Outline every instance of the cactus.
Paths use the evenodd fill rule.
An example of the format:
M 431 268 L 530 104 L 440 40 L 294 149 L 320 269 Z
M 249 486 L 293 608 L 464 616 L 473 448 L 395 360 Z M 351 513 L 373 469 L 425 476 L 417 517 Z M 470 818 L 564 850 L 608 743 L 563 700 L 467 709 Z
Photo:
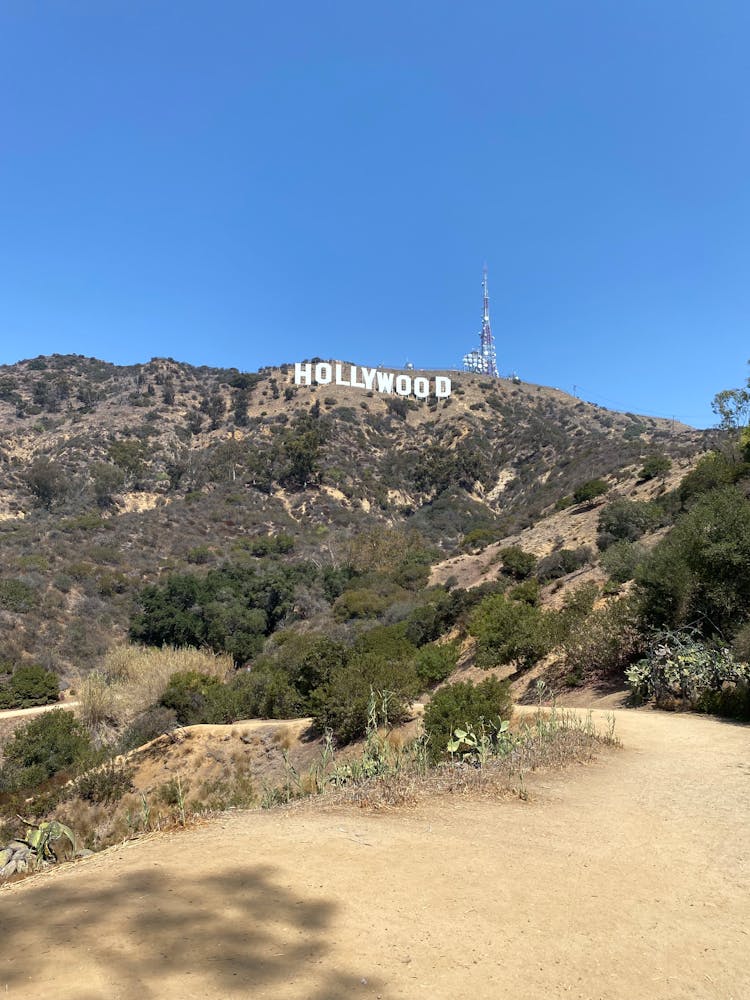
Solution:
M 458 753 L 462 762 L 477 767 L 481 767 L 485 765 L 491 756 L 496 755 L 504 750 L 512 739 L 509 733 L 509 721 L 498 719 L 498 724 L 491 720 L 487 726 L 484 719 L 480 719 L 478 734 L 472 726 L 467 724 L 465 729 L 457 728 L 453 731 L 452 738 L 447 745 L 447 750 L 452 756 Z

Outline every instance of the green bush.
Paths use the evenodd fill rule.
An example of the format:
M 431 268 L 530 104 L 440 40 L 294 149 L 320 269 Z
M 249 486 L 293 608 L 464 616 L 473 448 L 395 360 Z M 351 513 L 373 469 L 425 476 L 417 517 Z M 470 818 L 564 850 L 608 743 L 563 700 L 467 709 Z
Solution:
M 597 545 L 602 551 L 617 541 L 634 541 L 640 538 L 643 534 L 656 528 L 660 522 L 661 512 L 654 504 L 618 498 L 609 503 L 599 512 Z
M 655 478 L 665 476 L 670 470 L 672 466 L 671 460 L 665 456 L 661 455 L 651 455 L 646 458 L 643 465 L 638 474 L 640 480 L 645 481 L 649 481 Z
M 339 621 L 350 620 L 356 618 L 375 618 L 382 614 L 390 604 L 389 599 L 372 590 L 361 588 L 348 590 L 341 594 L 336 600 L 334 606 L 334 615 Z
M 641 564 L 636 577 L 645 622 L 656 627 L 677 627 L 695 623 L 705 635 L 733 636 L 750 615 L 750 501 L 735 487 L 725 487 L 702 496 Z
M 201 577 L 196 574 L 176 574 L 169 577 L 164 585 L 145 587 L 139 596 L 140 610 L 132 619 L 130 633 L 131 639 L 149 645 L 206 646 L 218 652 L 230 653 L 237 664 L 245 663 L 260 652 L 265 639 L 294 608 L 296 588 L 301 584 L 312 584 L 318 577 L 318 570 L 312 565 L 301 563 L 292 565 L 272 565 L 250 566 L 228 564 Z
M 719 453 L 711 452 L 701 458 L 696 467 L 683 478 L 677 490 L 680 501 L 684 504 L 709 492 L 731 485 L 737 477 L 737 466 L 726 456 Z
M 540 585 L 538 580 L 534 579 L 526 579 L 508 591 L 508 595 L 512 600 L 521 602 L 535 606 L 539 603 L 540 591 Z
M 91 751 L 90 739 L 84 727 L 70 710 L 54 709 L 39 716 L 15 731 L 4 747 L 4 763 L 0 776 L 0 790 L 12 790 L 31 787 L 42 782 L 53 775 L 69 768 L 86 757 Z
M 746 722 L 750 721 L 750 680 L 741 680 L 736 683 L 717 691 L 705 692 L 698 700 L 696 707 L 699 711 L 705 712 Z
M 616 542 L 607 548 L 601 558 L 601 564 L 608 574 L 609 578 L 616 583 L 621 584 L 633 579 L 646 554 L 646 550 L 640 545 L 636 543 L 622 540 Z
M 577 487 L 574 491 L 573 496 L 574 502 L 580 504 L 589 502 L 608 492 L 609 486 L 603 479 L 593 479 L 585 482 Z
M 424 729 L 429 739 L 429 753 L 434 762 L 446 755 L 448 743 L 457 727 L 475 729 L 483 722 L 511 719 L 512 711 L 512 701 L 509 682 L 489 677 L 475 685 L 470 682 L 459 682 L 447 685 L 435 692 L 424 714 Z
M 133 790 L 132 778 L 135 769 L 123 762 L 110 759 L 102 764 L 89 769 L 75 781 L 71 794 L 95 804 L 115 804 L 127 793 Z
M 6 686 L 0 686 L 0 709 L 26 708 L 50 704 L 59 701 L 59 688 L 57 676 L 52 671 L 48 671 L 38 665 L 25 665 L 16 667 Z
M 446 679 L 456 667 L 459 653 L 459 644 L 454 642 L 440 645 L 434 644 L 426 645 L 419 649 L 414 660 L 414 667 L 418 678 L 422 686 L 429 687 L 436 685 Z
M 366 730 L 370 697 L 373 690 L 381 702 L 383 693 L 389 693 L 388 710 L 390 722 L 400 722 L 406 717 L 409 703 L 420 687 L 411 657 L 404 659 L 381 652 L 363 652 L 355 651 L 346 665 L 335 668 L 327 682 L 314 692 L 311 699 L 314 723 L 319 730 L 330 729 L 339 743 L 347 743 L 364 735 Z
M 175 712 L 179 725 L 192 725 L 204 723 L 221 724 L 235 721 L 235 706 L 230 689 L 217 677 L 193 671 L 183 671 L 172 675 L 165 691 L 160 700 L 160 705 Z
M 289 677 L 279 668 L 253 666 L 250 670 L 241 671 L 229 682 L 236 718 L 241 719 L 257 718 L 280 719 L 301 717 L 306 713 L 306 701 L 291 683 Z
M 637 612 L 633 601 L 624 598 L 611 602 L 572 623 L 562 644 L 565 667 L 568 672 L 568 683 L 578 684 L 587 678 L 597 678 L 620 675 L 642 650 L 643 640 L 637 625 Z
M 513 662 L 519 669 L 529 668 L 550 651 L 550 629 L 547 614 L 537 607 L 521 602 L 508 599 L 505 595 L 499 594 L 484 599 L 472 615 L 469 624 L 469 632 L 477 638 L 476 662 L 479 667 L 487 668 Z
M 501 560 L 502 571 L 517 580 L 524 580 L 533 572 L 537 561 L 535 555 L 525 552 L 520 546 L 509 546 L 501 549 L 499 553 Z
M 750 620 L 740 627 L 736 634 L 732 643 L 732 654 L 736 659 L 746 663 L 750 663 Z

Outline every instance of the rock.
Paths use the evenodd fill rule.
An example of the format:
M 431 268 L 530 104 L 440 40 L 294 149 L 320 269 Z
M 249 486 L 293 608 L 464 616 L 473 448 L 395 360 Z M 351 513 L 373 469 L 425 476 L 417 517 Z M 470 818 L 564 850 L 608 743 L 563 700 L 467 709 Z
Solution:
M 6 848 L 0 851 L 0 870 L 10 861 L 13 856 L 14 851 L 10 848 Z
M 21 850 L 28 850 L 28 845 L 23 841 L 13 840 L 6 846 L 14 852 Z
M 27 859 L 13 859 L 16 866 L 16 873 L 23 873 L 27 872 L 29 867 Z
M 0 871 L 0 878 L 6 878 L 16 873 L 16 864 L 15 860 L 10 860 Z
M 94 852 L 90 850 L 86 849 L 81 849 L 75 852 L 74 858 L 84 858 L 88 857 L 93 856 Z

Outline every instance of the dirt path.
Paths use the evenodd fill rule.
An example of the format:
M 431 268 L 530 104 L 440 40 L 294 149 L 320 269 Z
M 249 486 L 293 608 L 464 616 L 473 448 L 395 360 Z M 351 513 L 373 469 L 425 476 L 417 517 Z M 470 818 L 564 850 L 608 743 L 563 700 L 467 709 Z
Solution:
M 625 748 L 570 773 L 536 780 L 531 801 L 438 801 L 416 809 L 369 816 L 355 811 L 229 814 L 205 827 L 129 845 L 0 891 L 0 992 L 15 997 L 135 1000 L 236 997 L 317 1000 L 421 998 L 643 1000 L 745 1000 L 750 994 L 750 729 L 706 718 L 643 712 L 617 712 L 617 727 Z
M 57 709 L 73 709 L 79 706 L 79 701 L 59 701 L 51 704 L 23 709 L 0 710 L 0 722 L 9 719 L 23 718 L 21 719 L 31 718 L 37 715 Z

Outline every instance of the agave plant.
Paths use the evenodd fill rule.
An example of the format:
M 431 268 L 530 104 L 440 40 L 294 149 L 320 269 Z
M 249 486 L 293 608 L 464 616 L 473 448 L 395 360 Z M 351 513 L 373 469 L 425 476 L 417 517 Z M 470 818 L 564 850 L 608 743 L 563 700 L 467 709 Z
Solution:
M 45 861 L 55 863 L 58 859 L 52 844 L 65 837 L 70 843 L 75 853 L 76 843 L 75 835 L 71 829 L 65 825 L 56 821 L 44 821 L 39 824 L 32 823 L 20 816 L 18 817 L 28 829 L 28 834 L 23 840 L 35 854 L 38 864 Z

